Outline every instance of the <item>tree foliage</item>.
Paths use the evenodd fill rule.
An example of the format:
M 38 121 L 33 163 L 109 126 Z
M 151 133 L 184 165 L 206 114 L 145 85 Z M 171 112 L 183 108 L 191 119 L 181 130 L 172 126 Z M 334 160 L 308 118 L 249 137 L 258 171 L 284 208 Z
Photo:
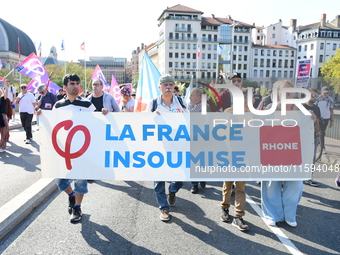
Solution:
M 50 80 L 62 88 L 62 80 L 65 74 L 65 65 L 47 65 L 45 67 L 48 74 L 52 74 L 51 73 L 53 69 L 54 73 Z M 84 83 L 85 75 L 83 67 L 73 62 L 69 62 L 66 66 L 66 73 L 75 73 L 80 77 L 81 83 L 82 88 L 84 89 Z M 19 91 L 20 85 L 20 74 L 16 71 L 11 72 L 6 79 L 10 81 L 13 86 Z M 87 83 L 86 89 L 91 88 L 91 78 L 95 69 L 90 68 L 86 68 L 86 85 Z M 30 77 L 21 74 L 21 84 L 27 84 L 31 81 Z M 7 68 L 2 68 L 0 71 L 0 77 L 4 77 L 11 71 Z
M 333 87 L 335 93 L 340 94 L 340 48 L 336 51 L 335 55 L 324 63 L 321 68 L 321 72 L 325 80 L 328 85 Z

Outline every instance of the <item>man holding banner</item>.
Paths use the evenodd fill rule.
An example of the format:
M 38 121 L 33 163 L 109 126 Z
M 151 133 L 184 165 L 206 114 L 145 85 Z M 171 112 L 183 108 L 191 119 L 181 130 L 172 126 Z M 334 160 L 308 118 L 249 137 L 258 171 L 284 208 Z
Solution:
M 93 92 L 88 98 L 88 100 L 92 102 L 96 108 L 96 111 L 99 111 L 106 115 L 109 112 L 120 112 L 120 109 L 117 103 L 111 94 L 108 93 L 103 91 L 103 87 L 104 83 L 101 79 L 94 79 L 92 83 L 92 86 Z
M 89 101 L 78 96 L 80 88 L 80 78 L 75 74 L 66 74 L 63 79 L 63 87 L 66 92 L 66 97 L 55 103 L 53 110 L 54 111 L 58 110 L 63 111 L 85 111 L 90 112 L 95 111 L 95 106 Z M 69 179 L 57 179 L 56 181 L 60 191 L 65 191 L 69 198 L 69 202 L 68 211 L 70 215 L 70 222 L 73 223 L 80 221 L 82 219 L 81 204 L 84 196 L 88 191 L 87 184 L 87 180 L 82 180 L 78 179 L 74 180 L 75 186 L 74 190 L 72 189 L 71 184 L 73 180 Z M 42 112 L 41 108 L 37 111 L 37 115 L 40 115 Z
M 168 74 L 161 77 L 159 81 L 159 88 L 162 94 L 158 97 L 150 102 L 146 109 L 146 112 L 155 112 L 159 114 L 162 112 L 169 112 L 176 113 L 187 112 L 187 106 L 185 102 L 181 98 L 174 95 L 174 85 L 175 87 L 174 79 Z M 176 199 L 176 195 L 175 195 L 182 186 L 184 182 L 178 182 L 172 181 L 169 187 L 169 191 L 168 202 L 166 197 L 165 188 L 165 181 L 154 181 L 154 190 L 156 194 L 157 201 L 159 205 L 159 209 L 161 210 L 160 219 L 163 221 L 169 221 L 170 219 L 169 209 L 170 209 L 169 205 L 174 205 Z

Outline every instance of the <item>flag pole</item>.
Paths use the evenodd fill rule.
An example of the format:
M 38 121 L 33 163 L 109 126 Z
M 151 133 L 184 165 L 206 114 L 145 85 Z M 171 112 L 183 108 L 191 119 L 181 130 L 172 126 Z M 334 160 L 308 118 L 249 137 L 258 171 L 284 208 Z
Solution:
M 67 71 L 66 68 L 67 68 L 66 65 L 67 65 L 66 60 L 66 51 L 64 46 L 64 70 L 65 76 Z
M 84 90 L 85 90 L 84 93 L 86 92 L 86 53 L 85 44 L 84 46 L 84 65 L 85 71 L 84 69 L 85 73 L 85 82 L 84 85 L 85 83 Z
M 5 78 L 15 70 L 14 68 L 5 76 L 3 77 Z

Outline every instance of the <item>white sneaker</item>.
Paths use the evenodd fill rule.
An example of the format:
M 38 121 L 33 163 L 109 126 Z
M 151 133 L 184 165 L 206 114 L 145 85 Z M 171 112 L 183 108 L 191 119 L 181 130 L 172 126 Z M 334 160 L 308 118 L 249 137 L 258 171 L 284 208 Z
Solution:
M 265 220 L 265 221 L 267 225 L 272 226 L 276 226 L 276 222 L 272 220 L 268 219 Z
M 286 220 L 286 223 L 291 227 L 297 227 L 297 222 L 296 221 L 292 222 L 290 222 Z
M 30 139 L 26 139 L 25 143 L 27 144 L 31 144 L 31 140 Z
M 324 154 L 326 154 L 327 152 L 324 148 L 322 152 Z
M 0 148 L 0 153 L 6 152 L 5 151 L 5 150 Z

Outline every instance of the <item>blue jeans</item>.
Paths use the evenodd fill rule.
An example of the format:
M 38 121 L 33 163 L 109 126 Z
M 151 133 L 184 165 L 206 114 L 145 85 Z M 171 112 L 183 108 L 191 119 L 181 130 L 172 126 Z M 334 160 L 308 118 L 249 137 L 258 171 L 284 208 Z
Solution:
M 285 181 L 283 187 L 281 181 L 262 181 L 261 188 L 261 204 L 263 215 L 267 220 L 271 220 L 276 222 L 280 222 L 285 220 L 291 222 L 296 222 L 296 213 L 298 204 L 302 196 L 303 185 L 303 181 Z
M 70 187 L 73 180 L 74 182 L 74 187 L 75 185 L 74 192 L 80 194 L 85 194 L 88 192 L 87 183 L 88 183 L 87 180 L 83 180 L 61 179 L 56 179 L 56 182 L 60 191 L 64 191 Z
M 165 191 L 165 182 L 163 181 L 159 182 L 155 181 L 154 184 L 154 190 L 156 194 L 156 198 L 159 205 L 159 209 L 162 210 L 169 210 L 170 207 L 168 203 L 167 198 Z M 179 189 L 183 186 L 183 182 L 171 182 L 169 188 L 169 194 L 173 194 L 177 193 Z

